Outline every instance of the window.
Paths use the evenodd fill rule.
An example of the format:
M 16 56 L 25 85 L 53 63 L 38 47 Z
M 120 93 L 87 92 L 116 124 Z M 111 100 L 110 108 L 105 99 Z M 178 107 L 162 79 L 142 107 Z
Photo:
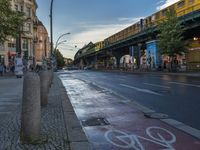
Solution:
M 29 23 L 25 23 L 24 27 L 24 31 L 29 32 L 31 32 L 31 24 Z
M 195 0 L 189 0 L 189 4 L 191 5 L 195 3 Z
M 31 8 L 29 7 L 27 7 L 27 12 L 26 13 L 28 17 L 31 17 Z
M 26 49 L 27 51 L 28 47 L 28 39 L 23 39 L 23 49 Z
M 152 21 L 155 21 L 156 17 L 155 15 L 152 15 Z
M 4 51 L 5 49 L 4 48 L 4 44 L 0 43 L 0 51 Z
M 185 1 L 183 0 L 184 1 L 180 1 L 177 5 L 178 8 L 180 8 L 184 6 L 185 5 Z
M 8 50 L 11 51 L 15 51 L 16 49 L 16 44 L 14 43 L 8 43 Z
M 18 11 L 18 5 L 16 3 L 15 7 L 15 10 Z
M 161 12 L 162 16 L 166 16 L 167 12 L 167 9 L 166 9 Z
M 22 5 L 21 7 L 21 12 L 25 11 L 24 10 L 24 7 Z
M 155 14 L 155 18 L 156 20 L 160 19 L 160 13 L 159 12 Z
M 8 43 L 8 48 L 15 48 L 15 44 L 13 43 Z

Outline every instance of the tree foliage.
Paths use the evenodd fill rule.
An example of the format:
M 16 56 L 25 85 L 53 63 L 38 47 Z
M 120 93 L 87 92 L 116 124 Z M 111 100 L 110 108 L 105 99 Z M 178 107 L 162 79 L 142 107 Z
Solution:
M 20 31 L 20 27 L 22 27 L 24 23 L 24 14 L 21 12 L 13 11 L 11 8 L 11 4 L 10 0 L 0 0 L 0 42 L 3 42 L 7 40 L 8 36 L 10 36 L 14 37 L 18 36 L 18 35 Z
M 166 15 L 166 21 L 165 21 L 159 25 L 158 30 L 159 28 L 158 41 L 158 46 L 161 54 L 165 54 L 171 56 L 171 57 L 176 55 L 177 54 L 183 55 L 182 54 L 183 52 L 187 52 L 186 45 L 187 47 L 187 43 L 184 40 L 183 34 L 185 29 L 184 28 L 183 26 L 176 15 L 176 12 L 173 10 L 169 10 Z
M 62 67 L 65 66 L 65 63 L 63 55 L 62 55 L 58 49 L 54 51 L 56 52 L 54 54 L 57 61 L 57 65 L 58 67 Z

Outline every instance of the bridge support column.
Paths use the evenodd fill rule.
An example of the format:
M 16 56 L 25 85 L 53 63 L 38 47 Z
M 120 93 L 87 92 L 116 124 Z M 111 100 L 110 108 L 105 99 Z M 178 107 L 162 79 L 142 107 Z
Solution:
M 118 70 L 120 67 L 120 60 L 122 56 L 115 57 L 116 59 L 116 63 Z
M 94 63 L 94 68 L 97 69 L 98 69 L 98 58 L 96 53 L 94 60 L 95 58 Z

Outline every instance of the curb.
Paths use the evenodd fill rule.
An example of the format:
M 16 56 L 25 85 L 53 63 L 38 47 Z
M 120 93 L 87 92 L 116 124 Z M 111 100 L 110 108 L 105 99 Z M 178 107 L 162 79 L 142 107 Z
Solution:
M 87 138 L 87 137 L 84 132 L 79 120 L 78 119 L 76 115 L 72 105 L 65 89 L 60 79 L 56 75 L 57 80 L 59 80 L 60 84 L 59 86 L 61 91 L 62 107 L 62 112 L 63 110 L 65 124 L 68 136 L 70 147 L 71 150 L 80 150 L 81 147 L 81 150 L 92 150 L 92 147 Z

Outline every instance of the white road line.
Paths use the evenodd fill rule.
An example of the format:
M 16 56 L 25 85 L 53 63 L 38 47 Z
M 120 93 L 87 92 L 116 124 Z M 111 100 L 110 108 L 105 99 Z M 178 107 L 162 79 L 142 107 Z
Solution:
M 167 83 L 173 84 L 182 85 L 195 87 L 200 88 L 200 85 L 190 84 L 177 82 L 169 82 Z
M 0 115 L 5 114 L 11 114 L 11 112 L 0 112 Z
M 143 84 L 152 86 L 156 87 L 169 88 L 171 88 L 169 86 L 165 86 L 154 84 L 147 83 L 143 83 Z
M 119 80 L 123 80 L 123 81 L 127 79 L 121 78 L 119 78 Z
M 1 102 L 0 100 L 0 105 L 20 105 L 20 103 L 18 102 Z
M 163 95 L 156 92 L 146 89 L 143 89 L 132 86 L 124 84 L 120 84 L 121 86 L 133 89 L 137 91 L 146 93 L 151 94 L 162 96 Z

